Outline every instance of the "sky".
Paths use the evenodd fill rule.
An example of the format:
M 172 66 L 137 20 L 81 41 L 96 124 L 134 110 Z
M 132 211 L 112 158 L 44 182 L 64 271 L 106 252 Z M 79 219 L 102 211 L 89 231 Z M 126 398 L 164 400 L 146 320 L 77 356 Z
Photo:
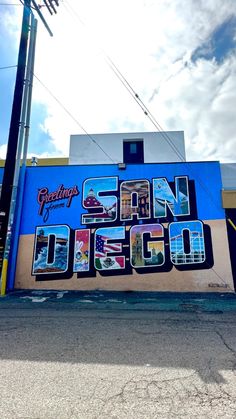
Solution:
M 111 60 L 164 130 L 184 130 L 185 136 L 187 161 L 208 160 L 219 160 L 223 162 L 236 162 L 236 13 L 235 0 L 59 0 L 58 14 L 51 16 L 45 8 L 41 9 L 54 35 L 50 37 L 40 20 L 38 27 L 33 98 L 29 146 L 28 153 L 37 157 L 68 156 L 70 134 L 156 131 L 155 127 L 141 109 L 112 69 Z M 22 13 L 22 6 L 19 0 L 1 0 L 0 5 L 0 67 L 15 66 L 17 61 Z M 0 69 L 0 158 L 4 158 L 7 145 L 16 68 Z

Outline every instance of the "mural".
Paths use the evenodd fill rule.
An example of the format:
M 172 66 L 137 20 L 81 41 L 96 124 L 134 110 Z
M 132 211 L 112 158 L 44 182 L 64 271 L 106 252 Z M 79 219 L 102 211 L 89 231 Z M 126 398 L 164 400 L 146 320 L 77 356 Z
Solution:
M 93 234 L 94 252 L 91 248 L 91 231 L 87 229 L 80 229 L 75 231 L 73 263 L 73 272 L 88 272 L 90 267 L 100 271 L 124 270 L 126 266 L 125 257 L 122 253 L 123 245 L 129 246 L 129 265 L 135 269 L 154 267 L 159 267 L 170 262 L 174 265 L 203 264 L 207 258 L 205 246 L 205 235 L 202 222 L 197 220 L 189 221 L 179 221 L 183 216 L 188 216 L 191 212 L 188 180 L 187 176 L 175 177 L 174 184 L 170 185 L 166 178 L 154 178 L 151 185 L 149 180 L 121 181 L 120 186 L 120 221 L 127 224 L 131 221 L 142 223 L 128 228 L 130 238 L 126 239 L 126 226 L 105 227 L 96 229 Z M 55 227 L 37 227 L 33 266 L 33 274 L 55 272 L 65 272 L 65 266 L 69 267 L 69 255 L 72 250 L 68 251 L 69 227 L 59 226 Z M 117 177 L 88 178 L 83 184 L 83 206 L 90 212 L 82 215 L 82 222 L 89 224 L 103 224 L 115 222 L 117 218 L 117 196 L 104 194 L 118 192 L 118 181 Z M 168 229 L 170 256 L 170 260 L 167 260 L 165 248 L 167 241 L 163 225 L 158 223 L 147 223 L 147 219 L 163 218 L 168 216 L 168 208 L 177 221 L 169 224 Z M 52 245 L 52 233 L 54 238 L 54 253 L 52 258 L 53 262 L 49 259 L 49 250 Z M 64 249 L 63 260 L 59 259 L 62 253 L 62 245 Z M 150 192 L 151 186 L 153 190 L 153 203 Z M 42 238 L 39 234 L 43 231 Z M 175 193 L 172 190 L 174 185 Z
M 21 228 L 21 240 L 28 244 L 33 237 L 34 243 L 31 255 L 31 279 L 27 281 L 48 282 L 60 280 L 65 290 L 71 279 L 75 289 L 90 286 L 99 288 L 99 282 L 108 286 L 101 278 L 109 277 L 112 290 L 112 280 L 125 284 L 126 277 L 130 288 L 135 288 L 136 280 L 140 289 L 158 289 L 159 277 L 162 289 L 171 290 L 177 288 L 176 281 L 180 282 L 180 290 L 189 289 L 195 290 L 194 278 L 198 279 L 196 271 L 209 271 L 209 277 L 213 275 L 211 270 L 222 253 L 215 238 L 220 230 L 222 238 L 226 232 L 225 214 L 220 201 L 221 178 L 218 162 L 194 163 L 131 165 L 124 171 L 119 171 L 116 166 L 66 167 L 62 168 L 35 168 L 30 170 L 27 180 Z M 224 247 L 228 278 L 232 278 L 227 243 L 222 241 L 220 248 Z M 21 249 L 22 253 L 18 266 L 22 265 L 27 258 L 28 250 L 22 245 Z M 31 216 L 27 218 L 27 210 L 31 207 Z M 25 281 L 23 275 L 19 275 L 20 281 Z M 226 266 L 221 264 L 220 270 Z M 96 172 L 96 177 L 90 175 Z M 213 278 L 209 283 L 214 283 Z
M 105 178 L 101 177 L 102 178 L 96 178 L 88 179 L 84 182 L 83 189 L 83 207 L 88 210 L 88 214 L 84 214 L 82 217 L 82 223 L 87 224 L 107 222 L 114 222 L 117 217 L 117 198 L 114 196 L 101 196 L 102 193 L 116 191 L 118 182 L 116 177 L 109 177 Z M 98 212 L 94 213 L 93 209 L 94 211 L 101 210 Z
M 205 244 L 203 227 L 203 223 L 200 221 L 192 221 L 188 222 L 184 222 L 174 223 L 170 224 L 169 230 L 170 236 L 170 245 L 171 261 L 175 264 L 185 264 L 190 263 L 192 264 L 205 262 L 206 258 Z
M 125 269 L 125 257 L 116 255 L 115 257 L 110 255 L 114 253 L 118 253 L 122 251 L 122 244 L 116 241 L 125 238 L 125 227 L 114 227 L 109 229 L 102 228 L 97 230 L 95 234 L 95 252 L 94 256 L 95 268 L 99 270 L 116 269 Z
M 42 216 L 44 222 L 47 222 L 50 214 L 54 210 L 60 208 L 66 207 L 70 207 L 73 197 L 74 197 L 80 194 L 76 185 L 72 187 L 65 188 L 62 183 L 55 191 L 49 192 L 49 189 L 47 187 L 43 187 L 38 190 L 37 199 L 39 206 L 38 214 Z
M 172 191 L 167 179 L 163 178 L 155 179 L 153 181 L 153 191 L 154 217 L 159 218 L 167 216 L 167 206 L 172 214 L 181 216 L 190 214 L 189 191 L 188 185 L 188 181 L 187 177 L 176 177 L 175 182 L 176 192 L 176 196 Z
M 74 257 L 73 264 L 73 271 L 76 272 L 84 272 L 89 271 L 90 251 L 90 230 L 86 229 L 82 229 L 84 230 L 76 230 L 75 233 Z
M 133 219 L 134 213 L 140 219 L 150 218 L 150 188 L 148 180 L 139 180 L 137 181 L 127 181 L 121 183 L 121 220 L 129 220 Z
M 151 225 L 147 225 L 135 226 L 131 228 L 130 240 L 131 258 L 131 263 L 134 268 L 140 268 L 150 266 L 156 266 L 163 265 L 165 260 L 164 239 L 164 230 L 162 225 L 158 224 L 153 224 Z M 153 238 L 162 238 L 162 241 L 154 241 L 152 240 L 147 242 L 147 251 L 149 252 L 149 256 L 147 257 L 144 256 L 145 247 L 144 236 L 146 234 Z
M 68 226 L 62 225 L 60 226 L 46 226 L 41 228 L 39 227 L 36 228 L 35 239 L 35 244 L 33 266 L 32 275 L 52 274 L 56 274 L 66 272 L 68 268 L 69 240 L 70 232 Z

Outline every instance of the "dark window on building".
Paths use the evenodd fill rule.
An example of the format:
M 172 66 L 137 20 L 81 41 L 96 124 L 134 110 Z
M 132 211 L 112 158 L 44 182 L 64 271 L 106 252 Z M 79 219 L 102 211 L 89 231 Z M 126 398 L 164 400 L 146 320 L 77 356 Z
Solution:
M 134 141 L 136 140 L 132 141 L 124 141 L 123 144 L 123 159 L 124 163 L 144 163 L 144 156 L 143 141 L 141 140 Z

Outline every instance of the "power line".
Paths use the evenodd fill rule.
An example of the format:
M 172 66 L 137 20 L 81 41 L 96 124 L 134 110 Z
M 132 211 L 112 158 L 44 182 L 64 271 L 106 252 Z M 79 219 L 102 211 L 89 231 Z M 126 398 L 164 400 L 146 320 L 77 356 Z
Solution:
M 85 23 L 80 17 L 78 14 L 68 2 L 64 0 L 62 3 L 62 4 L 69 14 L 74 14 L 72 15 L 76 16 L 77 20 L 85 27 L 86 27 Z M 71 10 L 71 11 L 69 10 L 70 8 Z
M 96 141 L 84 128 L 80 123 L 71 113 L 62 103 L 46 86 L 34 73 L 34 76 L 38 81 L 53 98 L 62 108 L 73 120 L 84 132 L 91 140 L 94 143 L 99 147 L 102 151 L 112 162 L 112 163 L 116 163 L 105 151 Z M 219 273 L 212 267 L 208 264 L 209 267 L 220 280 L 232 291 L 234 291 Z
M 190 166 L 188 162 L 186 162 L 185 158 L 175 145 L 172 140 L 169 136 L 164 130 L 149 110 L 138 94 L 135 91 L 127 80 L 114 63 L 109 56 L 106 56 L 107 60 L 108 60 L 108 64 L 121 82 L 125 87 L 145 114 L 164 138 L 168 143 L 173 150 L 183 162 Z M 205 192 L 207 192 L 208 196 L 216 208 L 218 208 L 212 195 L 211 192 L 199 178 L 196 178 L 199 184 Z
M 10 66 L 0 67 L 0 70 L 3 70 L 12 68 L 16 68 L 17 66 L 18 65 L 14 65 Z
M 110 68 L 132 97 L 134 99 L 145 115 L 155 127 L 160 134 L 166 141 L 180 160 L 187 164 L 189 164 L 185 159 L 185 157 L 176 146 L 173 141 L 168 134 L 164 130 L 153 115 L 149 110 L 143 101 L 135 90 L 122 73 L 114 62 L 102 47 L 99 44 L 98 47 L 104 56 L 105 61 Z M 86 25 L 83 21 L 78 14 L 68 2 L 67 0 L 64 0 L 63 5 L 70 15 L 76 18 L 84 27 L 87 31 Z M 197 179 L 199 184 L 205 192 L 207 192 L 208 196 L 212 202 L 215 207 L 218 208 L 213 197 L 211 192 L 200 179 Z
M 116 65 L 114 63 L 110 57 L 102 50 L 105 56 L 106 61 L 109 66 L 114 73 L 122 83 L 132 96 L 136 102 L 140 107 L 144 113 L 150 120 L 154 125 L 156 128 L 167 141 L 172 148 L 179 157 L 181 160 L 185 161 L 185 157 L 181 154 L 169 136 L 164 131 L 162 128 L 155 119 L 146 106 L 140 98 L 139 96 L 134 90 L 131 85 L 123 75 Z M 65 8 L 69 7 L 68 5 L 72 12 L 80 22 L 81 24 L 85 26 L 85 24 L 74 9 L 67 2 L 67 7 L 65 2 L 62 3 Z M 22 0 L 19 1 L 23 3 Z M 68 9 L 69 13 L 71 12 Z
M 185 157 L 178 149 L 170 137 L 164 130 L 149 110 L 138 94 L 133 88 L 126 78 L 121 72 L 117 66 L 105 51 L 104 49 L 99 46 L 100 51 L 103 53 L 106 62 L 110 68 L 116 76 L 128 91 L 141 109 L 162 136 L 167 142 L 180 159 L 182 161 L 188 164 L 185 159 Z M 84 22 L 73 8 L 68 2 L 67 0 L 64 0 L 63 5 L 67 10 L 71 14 L 84 26 L 87 31 L 86 26 Z M 207 193 L 214 205 L 218 208 L 213 198 L 210 190 L 199 180 L 198 181 L 200 185 Z M 71 10 L 71 12 L 67 9 L 68 5 Z
M 97 145 L 101 150 L 109 159 L 112 163 L 116 164 L 116 163 L 110 156 L 96 141 L 92 136 L 92 135 L 87 132 L 86 130 L 81 124 L 72 114 L 63 104 L 51 91 L 34 73 L 34 76 L 38 81 L 53 98 L 62 108 L 71 118 L 80 128 L 90 139 L 93 143 Z
M 149 118 L 150 122 L 154 125 L 157 130 L 167 142 L 179 158 L 191 168 L 188 162 L 186 162 L 185 157 L 178 149 L 168 134 L 166 133 L 153 115 L 135 90 L 134 90 L 132 86 L 121 72 L 117 66 L 105 51 L 99 45 L 99 48 L 103 54 L 106 62 L 110 68 L 123 85 L 133 98 L 146 116 Z M 77 19 L 85 28 L 87 31 L 86 25 L 73 8 L 66 0 L 62 3 L 69 13 L 69 14 L 73 13 L 73 14 Z M 216 208 L 218 209 L 218 206 L 215 201 L 209 189 L 202 181 L 201 179 L 197 178 L 195 174 L 195 177 L 199 184 L 205 192 L 207 192 L 208 196 Z M 222 282 L 228 286 L 220 274 L 217 273 L 214 268 L 209 265 L 210 269 L 214 272 L 216 276 L 222 280 Z
M 168 143 L 173 150 L 177 155 L 183 162 L 186 162 L 185 157 L 178 149 L 175 145 L 172 140 L 169 136 L 164 130 L 149 110 L 138 94 L 133 88 L 131 85 L 112 60 L 108 55 L 105 55 L 106 61 L 109 66 L 117 77 L 119 79 L 126 89 L 131 95 L 138 105 L 149 119 L 155 127 L 157 130 L 164 138 Z
M 175 145 L 172 140 L 160 125 L 155 118 L 151 113 L 140 97 L 125 77 L 111 58 L 100 45 L 98 47 L 103 54 L 105 59 L 105 61 L 110 68 L 116 76 L 121 82 L 128 91 L 144 113 L 150 120 L 158 131 L 167 141 L 170 146 L 182 161 L 185 161 L 185 156 L 181 154 Z M 67 0 L 62 3 L 67 10 L 69 14 L 73 14 L 76 18 L 85 28 L 87 31 L 86 25 L 83 21 L 78 14 L 68 2 Z
M 17 3 L 0 3 L 0 6 L 21 6 L 21 4 Z

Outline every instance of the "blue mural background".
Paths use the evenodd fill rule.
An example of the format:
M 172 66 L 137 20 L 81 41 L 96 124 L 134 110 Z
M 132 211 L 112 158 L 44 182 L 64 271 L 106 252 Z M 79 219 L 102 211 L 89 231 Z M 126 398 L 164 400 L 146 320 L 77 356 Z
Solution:
M 21 222 L 20 235 L 35 234 L 35 227 L 40 225 L 63 224 L 67 224 L 74 229 L 81 227 L 81 215 L 87 213 L 87 210 L 83 208 L 82 204 L 83 194 L 83 183 L 86 179 L 95 177 L 118 176 L 120 181 L 124 180 L 147 179 L 151 182 L 153 178 L 166 177 L 169 182 L 173 182 L 176 176 L 188 176 L 190 181 L 194 181 L 196 197 L 197 218 L 203 220 L 216 220 L 225 218 L 225 212 L 222 207 L 221 196 L 222 183 L 219 162 L 195 162 L 191 163 L 165 163 L 157 164 L 127 165 L 126 170 L 119 170 L 117 165 L 75 166 L 31 167 L 27 167 L 27 173 L 24 194 L 24 201 Z M 80 194 L 73 197 L 70 207 L 58 207 L 50 212 L 47 222 L 44 223 L 42 215 L 39 215 L 39 205 L 37 201 L 38 192 L 40 188 L 47 187 L 49 192 L 55 192 L 62 183 L 66 189 L 77 185 Z M 52 205 L 56 205 L 66 201 L 63 200 L 51 202 Z

